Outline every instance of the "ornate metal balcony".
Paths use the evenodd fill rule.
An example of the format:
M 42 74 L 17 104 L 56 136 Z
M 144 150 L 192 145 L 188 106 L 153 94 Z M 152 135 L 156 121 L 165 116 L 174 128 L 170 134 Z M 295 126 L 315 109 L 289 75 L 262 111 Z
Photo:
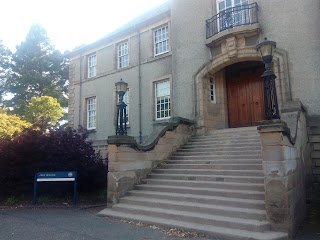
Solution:
M 234 7 L 221 11 L 216 15 L 206 21 L 206 37 L 207 39 L 219 33 L 228 29 L 238 27 L 238 26 L 249 25 L 258 23 L 258 7 L 257 3 L 253 3 L 248 5 L 243 5 Z

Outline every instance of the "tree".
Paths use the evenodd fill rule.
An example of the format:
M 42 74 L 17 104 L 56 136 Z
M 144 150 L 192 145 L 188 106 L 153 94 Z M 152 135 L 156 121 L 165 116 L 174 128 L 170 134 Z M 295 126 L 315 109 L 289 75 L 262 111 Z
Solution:
M 17 46 L 16 51 L 13 55 L 11 67 L 13 72 L 12 76 L 8 78 L 5 84 L 5 88 L 6 92 L 10 92 L 14 95 L 12 99 L 5 101 L 6 106 L 14 108 L 13 112 L 23 117 L 25 108 L 32 97 L 49 96 L 56 98 L 63 108 L 67 106 L 67 105 L 68 63 L 66 59 L 50 42 L 45 29 L 38 25 L 33 25 L 28 33 L 24 42 Z
M 5 82 L 10 73 L 10 68 L 9 68 L 11 52 L 3 45 L 1 39 L 0 42 L 0 101 L 2 101 L 2 96 L 5 91 L 4 88 Z
M 30 123 L 19 118 L 18 116 L 14 115 L 10 115 L 6 113 L 3 112 L 3 109 L 0 113 L 0 139 L 3 139 L 9 137 L 11 138 L 12 136 L 21 132 L 26 128 L 30 127 L 31 125 Z
M 48 96 L 43 96 L 41 97 L 32 97 L 31 99 L 26 106 L 24 114 L 24 119 L 32 123 L 35 127 L 39 127 L 41 129 L 48 129 L 56 125 L 58 120 L 63 116 L 63 111 L 60 105 L 56 99 L 52 97 Z

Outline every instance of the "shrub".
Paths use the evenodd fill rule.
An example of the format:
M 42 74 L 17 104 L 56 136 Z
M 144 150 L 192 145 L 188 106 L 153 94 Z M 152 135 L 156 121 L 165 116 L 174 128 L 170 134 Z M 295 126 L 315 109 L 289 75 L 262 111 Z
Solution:
M 19 196 L 23 194 L 31 194 L 33 190 L 33 182 L 35 172 L 57 171 L 69 171 L 73 170 L 78 171 L 78 191 L 81 193 L 88 193 L 102 190 L 106 185 L 106 168 L 100 155 L 96 153 L 92 147 L 91 142 L 87 141 L 88 134 L 84 129 L 75 130 L 70 128 L 66 128 L 44 133 L 37 130 L 27 129 L 12 139 L 7 138 L 0 141 L 0 190 L 2 197 L 13 196 Z

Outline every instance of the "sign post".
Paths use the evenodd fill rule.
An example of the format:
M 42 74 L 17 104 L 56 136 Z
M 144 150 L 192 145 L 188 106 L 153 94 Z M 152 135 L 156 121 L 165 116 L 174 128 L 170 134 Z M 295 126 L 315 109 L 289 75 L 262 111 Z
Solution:
M 76 194 L 77 190 L 77 171 L 67 171 L 63 172 L 39 172 L 35 173 L 34 182 L 34 187 L 33 202 L 34 206 L 36 205 L 37 201 L 37 186 L 38 182 L 59 182 L 66 181 L 68 182 L 73 181 L 74 183 L 74 196 L 73 198 L 74 206 L 76 206 L 77 200 Z

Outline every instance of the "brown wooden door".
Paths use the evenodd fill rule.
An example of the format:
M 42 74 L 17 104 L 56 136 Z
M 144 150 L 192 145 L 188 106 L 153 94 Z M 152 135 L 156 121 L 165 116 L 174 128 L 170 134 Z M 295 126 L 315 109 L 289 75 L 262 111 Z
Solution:
M 227 91 L 228 103 L 229 125 L 230 128 L 239 127 L 253 126 L 258 124 L 258 122 L 264 118 L 263 95 L 262 81 L 261 77 L 261 71 L 255 71 L 254 73 L 250 72 L 243 73 L 236 77 L 227 80 Z

